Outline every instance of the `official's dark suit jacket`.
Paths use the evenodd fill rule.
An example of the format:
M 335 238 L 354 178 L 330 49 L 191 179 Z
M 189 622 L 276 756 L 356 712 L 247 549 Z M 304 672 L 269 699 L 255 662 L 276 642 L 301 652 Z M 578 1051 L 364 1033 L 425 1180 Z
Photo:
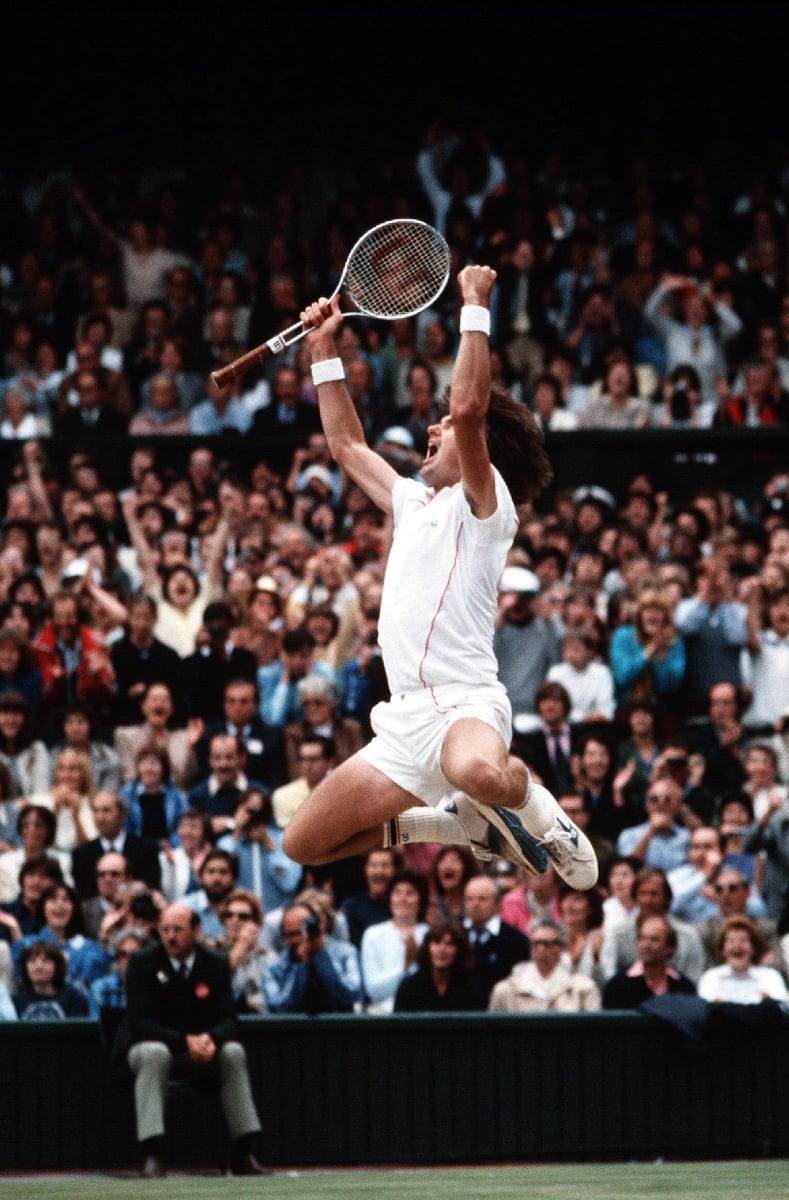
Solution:
M 142 881 L 152 888 L 158 888 L 160 884 L 160 868 L 158 847 L 156 841 L 127 833 L 123 853 L 126 859 L 133 879 Z M 96 865 L 105 852 L 100 837 L 77 846 L 72 852 L 72 871 L 75 887 L 81 899 L 89 899 L 97 896 L 96 873 Z
M 130 957 L 126 978 L 127 1011 L 116 1038 L 115 1057 L 125 1054 L 132 1045 L 144 1041 L 163 1042 L 174 1056 L 186 1055 L 186 1035 L 208 1032 L 218 1047 L 238 1036 L 238 1022 L 234 1005 L 228 958 L 197 945 L 191 973 L 185 981 L 178 977 L 162 944 L 158 941 Z

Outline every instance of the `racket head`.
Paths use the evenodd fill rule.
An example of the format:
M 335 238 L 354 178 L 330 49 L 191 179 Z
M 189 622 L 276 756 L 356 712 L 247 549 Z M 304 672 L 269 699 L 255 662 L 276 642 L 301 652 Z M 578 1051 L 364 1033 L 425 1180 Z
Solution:
M 443 292 L 450 275 L 450 249 L 441 233 L 428 224 L 416 219 L 396 219 L 379 224 L 366 232 L 353 246 L 348 256 L 341 285 L 358 313 L 374 318 L 395 319 L 413 316 L 428 308 Z

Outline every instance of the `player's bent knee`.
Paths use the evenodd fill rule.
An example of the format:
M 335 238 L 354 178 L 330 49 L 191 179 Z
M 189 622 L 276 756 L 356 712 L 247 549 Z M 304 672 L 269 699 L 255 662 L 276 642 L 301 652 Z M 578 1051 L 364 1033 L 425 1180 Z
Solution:
M 465 773 L 465 790 L 476 799 L 484 803 L 493 804 L 501 803 L 506 796 L 508 785 L 508 779 L 505 771 L 482 757 L 476 757 L 466 764 Z

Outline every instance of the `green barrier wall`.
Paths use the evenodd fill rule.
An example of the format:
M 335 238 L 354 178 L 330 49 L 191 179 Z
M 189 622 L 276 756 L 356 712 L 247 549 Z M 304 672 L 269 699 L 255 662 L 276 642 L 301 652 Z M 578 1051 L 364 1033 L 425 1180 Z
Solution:
M 601 1014 L 569 1016 L 253 1018 L 242 1021 L 254 1091 L 264 1127 L 263 1156 L 274 1165 L 617 1159 L 623 1158 L 782 1155 L 789 1154 L 789 1027 L 768 1033 L 734 1027 L 730 1036 L 717 1035 L 704 1051 L 689 1049 L 680 1036 L 638 1014 Z M 0 1025 L 0 1170 L 126 1167 L 136 1160 L 130 1076 L 108 1072 L 98 1025 L 76 1021 L 42 1026 Z M 215 1100 L 175 1096 L 168 1120 L 168 1158 L 173 1165 L 201 1166 L 221 1163 L 225 1139 Z

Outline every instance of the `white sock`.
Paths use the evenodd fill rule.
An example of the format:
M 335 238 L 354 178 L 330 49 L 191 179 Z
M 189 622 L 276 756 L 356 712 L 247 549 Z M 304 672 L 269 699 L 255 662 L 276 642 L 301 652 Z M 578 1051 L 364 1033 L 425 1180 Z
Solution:
M 547 831 L 553 827 L 556 814 L 560 810 L 552 794 L 544 787 L 531 779 L 527 797 L 523 804 L 516 811 L 528 832 L 538 838 L 543 836 Z
M 464 828 L 456 814 L 440 809 L 425 807 L 416 807 L 405 811 L 384 825 L 384 847 L 413 843 L 434 842 L 442 844 L 469 846 L 469 840 Z

